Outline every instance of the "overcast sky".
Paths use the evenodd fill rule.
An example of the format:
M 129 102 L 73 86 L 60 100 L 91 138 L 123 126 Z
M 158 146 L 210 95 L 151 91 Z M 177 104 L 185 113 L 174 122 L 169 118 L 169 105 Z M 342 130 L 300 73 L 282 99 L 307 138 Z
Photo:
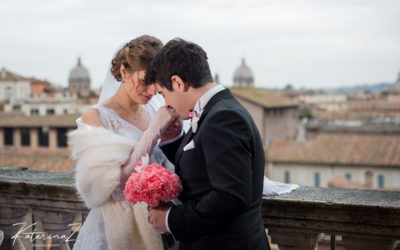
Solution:
M 278 1 L 256 0 L 252 1 L 220 0 L 185 1 L 173 0 L 122 1 L 118 0 L 0 0 L 0 66 L 24 76 L 46 79 L 57 85 L 67 86 L 69 72 L 77 62 L 77 57 L 81 55 L 83 65 L 89 69 L 93 88 L 99 87 L 102 83 L 107 67 L 116 48 L 124 42 L 143 34 L 153 35 L 159 38 L 165 43 L 172 38 L 179 37 L 195 42 L 204 48 L 208 54 L 212 74 L 218 73 L 221 84 L 232 86 L 233 73 L 240 63 L 244 56 L 247 64 L 253 71 L 256 87 L 281 88 L 290 83 L 297 88 L 301 87 L 312 88 L 347 86 L 366 83 L 393 82 L 397 79 L 400 67 L 400 0 L 318 0 Z

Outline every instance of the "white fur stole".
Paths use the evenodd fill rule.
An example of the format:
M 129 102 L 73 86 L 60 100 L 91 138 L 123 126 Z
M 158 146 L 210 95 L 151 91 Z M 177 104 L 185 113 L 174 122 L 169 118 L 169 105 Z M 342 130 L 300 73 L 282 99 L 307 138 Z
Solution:
M 68 134 L 70 143 L 72 147 L 72 158 L 77 160 L 75 173 L 76 187 L 79 193 L 82 197 L 86 205 L 90 208 L 101 205 L 107 200 L 120 182 L 121 167 L 128 159 L 136 142 L 123 136 L 119 135 L 112 131 L 101 127 L 90 127 L 90 129 L 78 129 L 73 131 Z
M 133 205 L 126 201 L 117 201 L 112 198 L 111 194 L 120 183 L 121 167 L 127 160 L 137 142 L 102 127 L 91 127 L 84 129 L 77 129 L 69 133 L 69 142 L 72 147 L 72 158 L 77 160 L 75 177 L 76 181 L 76 187 L 79 194 L 89 208 L 97 206 L 101 206 L 105 223 L 105 227 L 109 249 L 138 250 L 158 250 L 163 249 L 163 246 L 160 233 L 153 228 L 147 221 L 147 206 L 141 203 Z

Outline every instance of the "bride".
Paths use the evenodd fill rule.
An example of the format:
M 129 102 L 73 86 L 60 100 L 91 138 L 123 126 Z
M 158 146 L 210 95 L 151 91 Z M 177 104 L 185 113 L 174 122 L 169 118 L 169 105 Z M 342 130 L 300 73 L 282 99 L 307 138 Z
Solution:
M 91 250 L 122 249 L 163 249 L 160 233 L 154 229 L 147 221 L 147 207 L 143 204 L 132 205 L 124 200 L 124 184 L 133 170 L 135 163 L 145 154 L 151 155 L 151 160 L 173 169 L 163 153 L 156 145 L 157 141 L 167 128 L 180 130 L 182 125 L 176 112 L 163 106 L 164 101 L 156 92 L 155 86 L 145 86 L 143 83 L 147 67 L 162 45 L 161 41 L 151 36 L 141 36 L 131 41 L 118 50 L 114 58 L 109 72 L 106 77 L 98 104 L 88 109 L 77 122 L 79 128 L 69 134 L 73 157 L 77 160 L 76 171 L 76 186 L 79 193 L 90 211 L 81 229 L 73 249 Z

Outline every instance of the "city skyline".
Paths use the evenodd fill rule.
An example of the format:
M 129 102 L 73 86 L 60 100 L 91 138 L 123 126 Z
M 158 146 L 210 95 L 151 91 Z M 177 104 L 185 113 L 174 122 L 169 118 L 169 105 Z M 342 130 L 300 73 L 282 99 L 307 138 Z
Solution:
M 245 3 L 238 1 L 204 1 L 200 3 L 191 3 L 183 1 L 151 1 L 144 3 L 117 1 L 110 4 L 104 1 L 54 1 L 42 0 L 32 2 L 24 0 L 16 1 L 4 0 L 0 12 L 0 67 L 24 76 L 45 79 L 56 85 L 67 86 L 70 71 L 76 64 L 78 56 L 82 57 L 82 64 L 89 70 L 93 89 L 99 88 L 104 78 L 109 62 L 117 47 L 130 39 L 143 34 L 155 35 L 165 43 L 172 38 L 179 37 L 197 43 L 207 51 L 212 75 L 218 74 L 221 84 L 232 86 L 234 72 L 244 57 L 255 78 L 255 87 L 272 88 L 284 88 L 289 82 L 296 88 L 328 88 L 385 82 L 395 82 L 400 71 L 400 17 L 396 14 L 400 6 L 400 2 L 393 0 L 378 2 L 372 1 L 339 1 L 322 3 L 311 0 L 286 3 L 276 3 L 272 1 L 249 1 Z

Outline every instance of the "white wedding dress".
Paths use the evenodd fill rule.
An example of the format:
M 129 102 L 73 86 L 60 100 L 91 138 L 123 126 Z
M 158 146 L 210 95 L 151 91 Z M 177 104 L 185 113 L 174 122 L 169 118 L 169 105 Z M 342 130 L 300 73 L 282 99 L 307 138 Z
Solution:
M 74 246 L 73 250 L 108 250 L 108 247 L 103 214 L 101 205 L 100 207 L 93 207 L 90 211 L 80 231 Z M 140 141 L 143 132 L 122 118 L 113 110 L 105 107 L 100 104 L 98 104 L 92 107 L 99 111 L 101 121 L 104 127 L 126 137 L 135 141 Z M 174 171 L 172 164 L 166 161 L 166 157 L 158 146 L 156 146 L 151 157 L 151 162 L 162 163 L 167 168 L 172 171 Z M 162 101 L 152 101 L 145 105 L 145 108 L 152 118 Z M 117 189 L 112 193 L 112 197 L 116 200 L 122 200 L 125 198 L 122 190 Z M 82 123 L 81 119 L 77 119 L 78 129 L 90 129 L 90 126 Z M 155 99 L 160 98 L 160 96 L 156 96 Z

